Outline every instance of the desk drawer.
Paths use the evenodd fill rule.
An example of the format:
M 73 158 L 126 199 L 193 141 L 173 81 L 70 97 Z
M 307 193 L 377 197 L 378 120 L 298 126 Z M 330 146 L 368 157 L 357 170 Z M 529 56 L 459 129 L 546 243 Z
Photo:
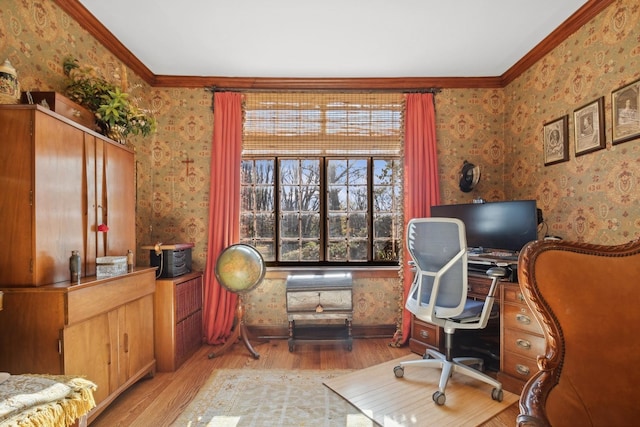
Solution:
M 321 308 L 322 312 L 333 311 L 352 311 L 352 289 L 318 289 L 316 290 L 292 291 L 288 289 L 286 294 L 287 302 L 287 312 L 315 312 Z
M 521 290 L 520 290 L 519 286 L 509 285 L 504 287 L 503 297 L 505 302 L 508 302 L 526 305 L 524 297 Z
M 505 351 L 502 356 L 502 371 L 507 374 L 515 378 L 525 381 L 527 380 L 538 371 L 536 358 L 525 357 L 521 355 L 507 351 Z
M 503 347 L 505 351 L 516 353 L 526 357 L 532 358 L 535 360 L 538 355 L 544 354 L 545 346 L 545 341 L 543 337 L 518 330 L 512 329 L 505 329 L 503 332 Z
M 425 344 L 435 349 L 439 348 L 439 327 L 419 320 L 414 318 L 413 322 L 413 326 L 411 334 L 411 337 L 415 340 Z
M 543 333 L 537 321 L 528 306 L 524 305 L 503 304 L 503 314 L 504 328 L 516 328 L 525 331 L 542 335 Z
M 479 298 L 484 299 L 487 295 L 490 289 L 491 283 L 491 279 L 486 276 L 482 276 L 468 275 L 468 297 Z

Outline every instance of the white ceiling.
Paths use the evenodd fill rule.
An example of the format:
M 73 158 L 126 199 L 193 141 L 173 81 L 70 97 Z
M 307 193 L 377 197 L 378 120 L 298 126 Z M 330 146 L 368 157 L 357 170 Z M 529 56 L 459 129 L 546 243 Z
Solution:
M 155 75 L 190 76 L 303 78 L 402 77 L 495 77 L 504 73 L 584 4 L 586 0 L 329 0 L 316 1 L 292 0 L 78 0 Z

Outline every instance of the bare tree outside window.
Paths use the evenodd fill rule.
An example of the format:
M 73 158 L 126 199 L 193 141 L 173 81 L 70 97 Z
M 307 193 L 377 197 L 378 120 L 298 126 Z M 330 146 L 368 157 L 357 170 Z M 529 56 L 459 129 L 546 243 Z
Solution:
M 258 248 L 267 262 L 282 263 L 393 263 L 398 261 L 401 229 L 400 218 L 401 207 L 400 162 L 396 159 L 376 159 L 368 157 L 350 158 L 280 159 L 247 159 L 243 161 L 242 198 L 242 217 L 241 240 Z

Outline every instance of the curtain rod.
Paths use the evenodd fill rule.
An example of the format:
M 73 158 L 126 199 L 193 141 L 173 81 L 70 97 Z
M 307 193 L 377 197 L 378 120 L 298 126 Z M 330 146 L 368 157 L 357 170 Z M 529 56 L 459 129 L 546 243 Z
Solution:
M 433 87 L 429 88 L 393 89 L 323 89 L 262 89 L 240 88 L 220 88 L 215 86 L 211 86 L 204 89 L 212 93 L 219 92 L 254 92 L 263 93 L 290 92 L 313 93 L 348 93 L 352 92 L 367 93 L 433 93 L 434 95 L 441 92 L 442 88 Z

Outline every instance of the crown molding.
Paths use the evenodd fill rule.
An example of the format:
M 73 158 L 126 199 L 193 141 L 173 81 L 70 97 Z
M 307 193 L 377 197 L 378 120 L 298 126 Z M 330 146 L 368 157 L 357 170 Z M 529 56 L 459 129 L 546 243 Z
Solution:
M 544 39 L 533 49 L 522 58 L 501 76 L 502 86 L 506 86 L 513 81 L 523 73 L 564 41 L 616 0 L 590 0 L 581 7 L 581 8 L 568 18 L 555 30 Z
M 125 46 L 93 15 L 77 0 L 54 0 L 54 2 L 82 27 L 88 31 L 92 36 L 128 67 L 151 86 L 156 76 Z
M 297 90 L 417 90 L 425 88 L 502 88 L 501 78 L 497 77 L 405 77 L 391 78 L 271 78 L 249 77 L 244 78 L 232 77 L 200 77 L 159 75 L 154 79 L 154 87 L 214 87 L 218 89 L 237 90 L 276 90 L 280 89 Z
M 338 90 L 357 89 L 366 90 L 391 89 L 406 90 L 431 87 L 444 88 L 503 88 L 519 76 L 608 6 L 616 0 L 590 0 L 501 76 L 489 77 L 407 77 L 385 78 L 272 78 L 250 77 L 215 77 L 155 75 L 99 21 L 77 0 L 54 0 L 57 5 L 84 28 L 122 62 L 152 87 L 175 87 L 192 88 L 211 87 L 242 90 L 257 89 L 273 90 L 277 89 L 310 90 Z

